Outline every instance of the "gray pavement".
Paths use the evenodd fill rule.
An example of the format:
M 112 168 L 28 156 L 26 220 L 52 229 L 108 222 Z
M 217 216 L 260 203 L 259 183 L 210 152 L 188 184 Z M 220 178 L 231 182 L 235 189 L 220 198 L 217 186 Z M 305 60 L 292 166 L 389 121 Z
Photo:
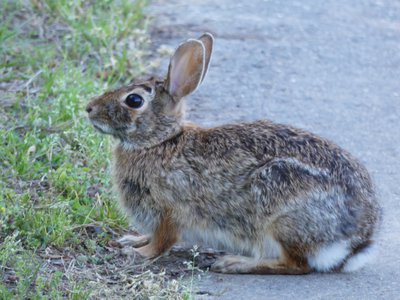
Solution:
M 208 293 L 198 298 L 252 299 L 400 299 L 400 72 L 400 0 L 324 0 L 283 1 L 275 0 L 251 0 L 247 1 L 213 0 L 174 1 L 158 0 L 152 3 L 149 11 L 154 17 L 153 39 L 156 45 L 167 44 L 174 48 L 181 40 L 198 36 L 205 31 L 211 31 L 216 38 L 214 55 L 208 75 L 203 85 L 188 101 L 188 119 L 205 126 L 211 126 L 223 123 L 266 118 L 306 129 L 328 138 L 350 151 L 368 167 L 374 179 L 384 210 L 384 218 L 378 242 L 376 259 L 363 269 L 351 274 L 315 274 L 304 276 L 269 276 L 208 274 L 198 285 L 199 290 Z

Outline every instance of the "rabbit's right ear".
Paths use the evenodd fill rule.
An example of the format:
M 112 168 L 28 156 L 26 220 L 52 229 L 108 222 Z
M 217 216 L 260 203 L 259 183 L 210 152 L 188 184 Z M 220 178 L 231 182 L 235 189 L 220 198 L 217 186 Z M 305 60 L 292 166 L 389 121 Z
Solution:
M 203 43 L 197 40 L 189 40 L 179 46 L 171 59 L 168 71 L 167 78 L 165 82 L 165 87 L 174 100 L 177 101 L 183 97 L 195 91 L 201 82 L 202 80 L 205 67 L 205 49 Z

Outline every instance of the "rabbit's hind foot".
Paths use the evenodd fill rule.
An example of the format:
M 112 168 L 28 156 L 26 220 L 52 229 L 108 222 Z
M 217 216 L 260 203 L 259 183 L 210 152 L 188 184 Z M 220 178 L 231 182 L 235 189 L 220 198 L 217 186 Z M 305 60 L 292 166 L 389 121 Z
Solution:
M 277 274 L 294 275 L 307 274 L 313 271 L 308 265 L 301 265 L 293 264 L 288 261 L 284 262 L 276 260 L 272 260 L 264 259 L 260 260 L 255 258 L 242 256 L 230 255 L 226 255 L 219 258 L 211 267 L 211 271 L 220 273 L 239 274 Z

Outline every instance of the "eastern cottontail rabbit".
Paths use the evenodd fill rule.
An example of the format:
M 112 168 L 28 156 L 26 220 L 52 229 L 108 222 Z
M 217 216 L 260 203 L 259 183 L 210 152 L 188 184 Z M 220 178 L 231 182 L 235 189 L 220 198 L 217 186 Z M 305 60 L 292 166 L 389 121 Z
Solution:
M 133 244 L 137 252 L 146 257 L 156 257 L 168 251 L 182 234 L 201 239 L 210 245 L 221 247 L 236 254 L 219 257 L 212 267 L 214 271 L 228 273 L 301 274 L 316 271 L 349 271 L 357 268 L 364 262 L 380 219 L 380 207 L 376 199 L 369 174 L 363 166 L 348 153 L 331 142 L 299 129 L 266 121 L 219 126 L 215 128 L 204 128 L 184 123 L 183 98 L 196 90 L 207 72 L 213 45 L 213 35 L 206 33 L 198 39 L 188 40 L 179 46 L 171 59 L 166 79 L 140 81 L 104 94 L 92 100 L 86 108 L 92 123 L 99 131 L 113 136 L 119 140 L 114 153 L 113 174 L 123 208 L 148 236 L 122 238 L 121 242 Z

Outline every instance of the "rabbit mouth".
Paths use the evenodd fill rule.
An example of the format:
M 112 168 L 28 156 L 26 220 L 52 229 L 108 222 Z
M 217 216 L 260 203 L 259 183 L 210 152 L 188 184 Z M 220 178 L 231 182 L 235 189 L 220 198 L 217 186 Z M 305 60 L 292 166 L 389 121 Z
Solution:
M 111 128 L 110 128 L 106 125 L 93 120 L 91 120 L 92 125 L 100 132 L 104 134 L 112 134 L 112 132 Z

